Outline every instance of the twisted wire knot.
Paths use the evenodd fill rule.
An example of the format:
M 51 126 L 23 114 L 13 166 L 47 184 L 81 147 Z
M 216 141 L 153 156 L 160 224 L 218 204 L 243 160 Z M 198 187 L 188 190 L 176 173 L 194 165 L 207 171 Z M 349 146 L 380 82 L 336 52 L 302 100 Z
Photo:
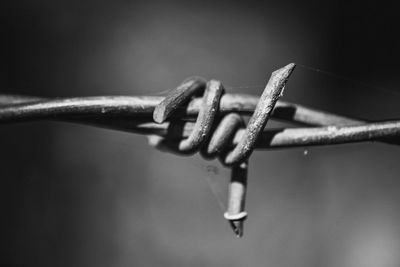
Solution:
M 225 90 L 221 82 L 216 80 L 211 80 L 207 82 L 201 78 L 195 77 L 187 79 L 178 87 L 170 92 L 154 109 L 153 118 L 155 122 L 162 123 L 171 118 L 172 114 L 185 105 L 195 96 L 202 95 L 202 100 L 198 115 L 192 128 L 187 138 L 179 140 L 174 139 L 176 132 L 180 132 L 177 136 L 185 136 L 181 133 L 187 127 L 187 121 L 177 120 L 170 120 L 167 137 L 161 137 L 153 136 L 149 138 L 149 143 L 158 149 L 181 154 L 192 154 L 199 151 L 202 156 L 207 159 L 218 157 L 223 164 L 232 168 L 231 181 L 229 189 L 227 212 L 223 215 L 230 223 L 237 236 L 241 237 L 243 233 L 243 223 L 248 213 L 244 211 L 247 180 L 248 159 L 254 148 L 257 140 L 262 132 L 277 101 L 282 94 L 285 85 L 296 64 L 292 63 L 272 73 L 271 77 L 267 84 L 245 129 L 235 146 L 233 141 L 240 129 L 245 127 L 244 119 L 238 114 L 233 112 L 226 114 L 223 118 L 218 118 L 220 100 Z
M 289 64 L 273 73 L 250 119 L 244 132 L 240 137 L 236 145 L 233 145 L 233 139 L 240 129 L 245 127 L 244 119 L 238 114 L 233 112 L 226 114 L 223 118 L 218 118 L 218 113 L 221 97 L 225 91 L 221 82 L 216 80 L 211 80 L 207 82 L 201 78 L 195 77 L 187 79 L 178 87 L 170 92 L 155 108 L 153 115 L 154 122 L 162 123 L 169 119 L 179 108 L 185 105 L 195 96 L 202 95 L 202 101 L 196 121 L 187 139 L 177 140 L 172 137 L 177 135 L 173 133 L 185 131 L 187 121 L 177 120 L 170 120 L 168 132 L 171 133 L 164 138 L 153 138 L 149 143 L 159 149 L 182 154 L 192 154 L 199 151 L 202 156 L 207 159 L 218 157 L 223 164 L 227 166 L 237 165 L 246 161 L 252 153 L 258 137 L 262 132 L 277 101 L 281 95 L 284 87 L 289 77 L 295 66 L 294 64 Z

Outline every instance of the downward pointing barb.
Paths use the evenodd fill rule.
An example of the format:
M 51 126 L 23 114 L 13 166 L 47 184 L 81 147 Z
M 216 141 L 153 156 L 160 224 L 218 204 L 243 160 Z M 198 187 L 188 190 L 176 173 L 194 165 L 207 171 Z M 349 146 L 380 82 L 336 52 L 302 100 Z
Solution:
M 242 238 L 243 236 L 243 221 L 230 221 L 230 224 L 237 238 Z
M 247 161 L 239 165 L 232 166 L 231 179 L 229 186 L 229 191 L 227 211 L 224 214 L 225 219 L 228 220 L 234 232 L 237 237 L 242 237 L 243 233 L 243 229 L 244 221 L 247 217 L 247 213 L 245 210 L 245 200 L 247 181 L 247 167 L 248 169 Z

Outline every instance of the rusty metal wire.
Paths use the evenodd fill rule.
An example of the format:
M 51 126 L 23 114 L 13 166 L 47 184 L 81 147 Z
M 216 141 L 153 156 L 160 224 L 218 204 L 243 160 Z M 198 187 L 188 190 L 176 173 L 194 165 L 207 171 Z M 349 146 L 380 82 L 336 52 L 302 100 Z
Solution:
M 61 120 L 65 118 L 88 116 L 107 118 L 105 117 L 128 117 L 131 119 L 138 119 L 145 118 L 150 122 L 155 108 L 164 98 L 156 96 L 115 96 L 62 98 L 50 99 L 37 97 L 14 95 L 0 95 L 0 123 L 8 123 L 12 122 L 36 120 L 51 119 Z M 270 117 L 277 119 L 307 125 L 319 126 L 326 125 L 348 125 L 360 123 L 363 121 L 332 114 L 313 109 L 297 104 L 278 100 Z M 228 113 L 235 112 L 241 115 L 251 115 L 254 111 L 259 99 L 258 97 L 244 94 L 224 94 L 220 99 L 218 116 L 222 116 Z M 194 117 L 198 114 L 202 99 L 200 98 L 193 98 L 186 106 L 178 107 L 172 117 L 186 120 Z
M 238 94 L 225 94 L 222 83 L 215 80 L 207 81 L 201 78 L 195 77 L 186 80 L 164 98 L 151 96 L 116 96 L 49 99 L 28 96 L 0 95 L 0 124 L 37 120 L 55 120 L 92 125 L 149 135 L 149 144 L 158 149 L 181 154 L 192 154 L 199 151 L 203 157 L 208 159 L 218 157 L 223 164 L 231 167 L 232 171 L 227 211 L 224 215 L 231 225 L 237 236 L 243 236 L 243 222 L 247 216 L 245 205 L 248 161 L 253 149 L 261 149 L 338 144 L 368 141 L 379 141 L 398 146 L 400 134 L 400 121 L 370 122 L 345 117 L 278 100 L 295 66 L 290 64 L 273 73 L 261 97 Z M 267 122 L 270 117 L 299 125 L 308 126 L 299 128 L 269 129 L 265 128 Z M 251 116 L 249 122 L 245 124 L 242 116 Z
M 228 208 L 224 216 L 230 223 L 236 235 L 240 238 L 243 234 L 243 221 L 248 216 L 244 209 L 247 181 L 247 173 L 248 159 L 254 148 L 256 142 L 263 130 L 278 99 L 281 95 L 287 81 L 295 66 L 294 64 L 290 64 L 273 73 L 243 133 L 239 138 L 238 143 L 231 149 L 227 149 L 233 136 L 243 124 L 241 117 L 234 113 L 227 114 L 222 120 L 214 132 L 212 132 L 212 126 L 218 112 L 219 102 L 224 90 L 223 86 L 219 81 L 211 80 L 205 86 L 201 79 L 194 79 L 187 81 L 173 91 L 162 101 L 156 107 L 153 114 L 154 120 L 159 123 L 163 122 L 176 111 L 178 107 L 184 105 L 191 97 L 199 92 L 203 91 L 202 103 L 199 109 L 198 115 L 195 123 L 187 138 L 181 140 L 174 146 L 169 148 L 165 144 L 171 138 L 152 138 L 150 143 L 157 148 L 162 148 L 181 153 L 191 153 L 201 150 L 201 153 L 204 157 L 209 158 L 218 155 L 222 163 L 226 165 L 232 166 L 232 174 L 228 199 Z

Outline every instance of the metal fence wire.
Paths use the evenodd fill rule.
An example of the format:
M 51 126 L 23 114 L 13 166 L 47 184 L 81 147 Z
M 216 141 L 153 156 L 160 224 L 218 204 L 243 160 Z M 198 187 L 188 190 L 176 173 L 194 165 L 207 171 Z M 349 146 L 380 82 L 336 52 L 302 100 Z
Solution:
M 239 238 L 243 235 L 243 223 L 246 218 L 245 203 L 248 161 L 253 149 L 266 149 L 338 144 L 368 141 L 377 141 L 395 145 L 399 145 L 400 129 L 400 121 L 367 122 L 330 113 L 279 100 L 282 95 L 285 85 L 296 65 L 292 63 L 273 72 L 260 98 L 255 96 L 242 94 L 226 94 L 222 82 L 215 80 L 208 81 L 198 77 L 189 78 L 165 97 L 145 96 L 111 96 L 49 99 L 37 97 L 13 95 L 0 95 L 0 124 L 39 120 L 55 120 L 85 124 L 147 135 L 151 146 L 164 151 L 187 155 L 199 152 L 206 159 L 218 158 L 222 164 L 231 168 L 231 181 L 229 187 L 227 210 L 224 215 Z M 295 128 L 265 129 L 267 121 L 271 118 L 295 124 Z M 246 125 L 244 117 L 251 117 Z

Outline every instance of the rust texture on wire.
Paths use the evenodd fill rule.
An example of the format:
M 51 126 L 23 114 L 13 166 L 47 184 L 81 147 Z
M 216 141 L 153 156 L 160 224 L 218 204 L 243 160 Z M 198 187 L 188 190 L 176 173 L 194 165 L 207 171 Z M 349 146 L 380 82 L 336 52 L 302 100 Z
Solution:
M 254 96 L 241 94 L 226 94 L 222 82 L 215 80 L 207 81 L 198 77 L 189 78 L 165 97 L 145 96 L 113 96 L 49 99 L 37 97 L 12 95 L 0 95 L 0 120 L 1 124 L 38 120 L 56 120 L 97 126 L 147 135 L 151 146 L 161 150 L 181 154 L 192 154 L 198 152 L 206 159 L 218 158 L 225 165 L 232 169 L 229 189 L 227 210 L 224 216 L 229 222 L 238 238 L 243 235 L 243 223 L 247 216 L 245 209 L 248 161 L 253 149 L 286 148 L 304 146 L 328 145 L 369 141 L 377 141 L 395 145 L 399 145 L 400 129 L 400 121 L 368 122 L 312 109 L 298 104 L 286 102 L 279 99 L 290 76 L 296 65 L 292 63 L 272 73 L 270 78 L 260 98 Z M 270 129 L 265 127 L 270 118 L 297 124 L 296 128 Z M 244 116 L 251 116 L 246 126 Z

